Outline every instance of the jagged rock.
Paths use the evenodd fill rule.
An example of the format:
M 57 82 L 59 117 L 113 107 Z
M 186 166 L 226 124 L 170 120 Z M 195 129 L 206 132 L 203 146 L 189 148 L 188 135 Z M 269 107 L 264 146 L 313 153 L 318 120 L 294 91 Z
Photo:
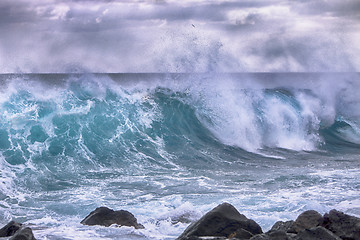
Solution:
M 353 216 L 348 215 L 342 212 L 338 211 L 334 209 L 329 212 L 329 213 L 324 215 L 324 220 L 322 226 L 334 233 L 338 236 L 343 239 L 350 240 L 360 240 L 360 218 Z
M 296 233 L 298 233 L 306 229 L 310 229 L 318 226 L 322 224 L 323 220 L 323 216 L 321 214 L 314 210 L 309 210 L 300 214 L 296 220 L 294 225 L 294 229 Z
M 14 236 L 13 236 L 8 240 L 36 240 L 31 229 L 32 228 L 27 227 L 26 228 L 22 228 L 16 232 Z
M 2 228 L 0 230 L 0 237 L 4 237 L 13 236 L 16 232 L 17 231 L 21 228 L 22 224 L 14 221 L 10 221 L 9 223 Z
M 194 238 L 192 237 L 210 236 L 223 237 L 227 237 L 231 236 L 240 229 L 243 229 L 254 235 L 262 233 L 261 227 L 254 221 L 239 213 L 231 204 L 227 203 L 223 203 L 216 207 L 212 210 L 204 215 L 200 220 L 191 224 L 177 239 L 180 240 L 189 240 Z
M 279 221 L 274 224 L 270 231 L 283 231 L 289 233 L 296 233 L 294 226 L 295 225 L 295 221 L 291 220 L 290 221 L 282 222 L 284 221 Z
M 306 229 L 297 234 L 297 240 L 341 240 L 341 238 L 335 235 L 335 234 L 328 230 L 323 227 L 319 226 L 314 228 L 308 229 Z
M 99 225 L 108 227 L 109 226 L 113 224 L 117 224 L 121 226 L 132 226 L 136 228 L 137 229 L 142 229 L 145 227 L 141 224 L 137 223 L 137 220 L 132 213 L 129 212 L 124 210 L 115 211 L 106 207 L 101 207 L 97 208 L 89 214 L 86 218 L 81 221 L 81 224 L 88 225 Z

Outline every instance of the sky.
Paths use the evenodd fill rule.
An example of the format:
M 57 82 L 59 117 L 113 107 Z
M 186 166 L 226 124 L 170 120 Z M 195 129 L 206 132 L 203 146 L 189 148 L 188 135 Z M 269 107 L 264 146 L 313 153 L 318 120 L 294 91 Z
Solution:
M 87 0 L 0 0 L 0 73 L 40 73 L 93 72 L 116 73 L 123 72 L 356 72 L 360 71 L 360 0 L 354 0 L 196 0 Z

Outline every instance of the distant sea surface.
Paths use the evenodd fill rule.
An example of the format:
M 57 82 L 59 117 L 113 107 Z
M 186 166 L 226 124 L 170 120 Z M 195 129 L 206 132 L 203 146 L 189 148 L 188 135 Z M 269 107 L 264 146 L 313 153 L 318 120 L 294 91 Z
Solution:
M 304 210 L 314 209 L 322 214 L 334 208 L 360 217 L 360 73 L 277 73 L 181 74 L 145 74 L 2 74 L 0 78 L 0 225 L 13 220 L 30 224 L 37 239 L 176 239 L 189 224 L 220 203 L 229 201 L 243 214 L 259 223 L 267 231 L 276 221 L 293 219 Z M 129 227 L 82 226 L 79 222 L 99 205 L 117 210 L 124 209 L 132 212 L 145 229 L 136 230 Z

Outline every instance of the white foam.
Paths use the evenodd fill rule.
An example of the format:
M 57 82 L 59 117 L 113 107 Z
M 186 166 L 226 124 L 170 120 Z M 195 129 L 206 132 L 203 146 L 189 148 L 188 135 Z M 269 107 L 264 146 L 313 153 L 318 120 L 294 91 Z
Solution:
M 89 170 L 78 180 L 82 185 L 78 187 L 69 187 L 66 191 L 34 192 L 16 187 L 14 181 L 25 168 L 31 167 L 31 157 L 26 165 L 10 166 L 1 155 L 0 160 L 0 190 L 10 198 L 0 204 L 10 209 L 6 213 L 6 218 L 11 218 L 17 215 L 28 217 L 41 229 L 36 229 L 36 236 L 43 239 L 61 237 L 76 239 L 88 238 L 95 239 L 131 238 L 131 237 L 160 239 L 173 238 L 181 234 L 189 223 L 173 223 L 180 219 L 195 220 L 213 207 L 225 200 L 234 204 L 242 213 L 258 221 L 265 229 L 278 220 L 295 219 L 297 214 L 304 210 L 315 209 L 323 213 L 333 207 L 356 214 L 359 208 L 357 183 L 358 169 L 327 170 L 323 169 L 309 173 L 311 179 L 300 180 L 312 166 L 304 166 L 303 175 L 277 165 L 275 160 L 276 169 L 269 165 L 265 170 L 261 170 L 261 166 L 256 166 L 254 171 L 247 169 L 245 174 L 259 174 L 260 180 L 245 182 L 240 181 L 220 180 L 228 177 L 227 173 L 216 170 L 211 172 L 201 169 L 190 171 L 171 161 L 175 157 L 166 151 L 166 144 L 161 137 L 151 137 L 143 133 L 143 129 L 151 128 L 154 121 L 159 121 L 163 117 L 158 110 L 156 102 L 151 97 L 157 87 L 162 86 L 168 87 L 171 94 L 177 91 L 185 94 L 178 99 L 194 107 L 198 118 L 221 142 L 257 152 L 265 152 L 264 156 L 280 158 L 260 148 L 265 147 L 278 147 L 299 150 L 314 150 L 320 140 L 317 132 L 324 121 L 333 121 L 333 116 L 340 108 L 332 99 L 334 93 L 337 97 L 338 91 L 328 93 L 324 90 L 311 89 L 314 94 L 301 91 L 293 93 L 300 108 L 295 107 L 279 98 L 266 95 L 261 84 L 249 81 L 243 84 L 231 79 L 203 81 L 192 81 L 191 79 L 184 82 L 148 83 L 126 88 L 112 82 L 87 85 L 89 91 L 96 91 L 97 87 L 101 88 L 99 94 L 94 93 L 97 100 L 104 101 L 104 89 L 112 88 L 124 101 L 119 106 L 136 105 L 138 117 L 137 122 L 129 120 L 127 109 L 119 109 L 121 115 L 126 121 L 115 130 L 109 142 L 121 142 L 122 134 L 128 130 L 140 132 L 142 138 L 148 142 L 163 159 L 155 159 L 171 165 L 175 169 L 153 165 L 146 153 L 131 154 L 131 159 L 121 159 L 126 163 L 117 169 L 116 165 L 106 168 L 95 162 L 95 155 L 86 146 L 81 134 L 78 141 L 83 156 L 94 164 L 93 174 L 110 173 L 109 178 L 88 177 Z M 90 228 L 79 224 L 80 216 L 57 215 L 59 210 L 52 211 L 50 204 L 69 203 L 76 207 L 110 205 L 118 208 L 126 208 L 135 214 L 139 221 L 146 226 L 146 230 L 136 230 L 132 228 L 102 227 Z M 84 105 L 66 110 L 61 107 L 64 100 L 49 96 L 45 97 L 53 101 L 59 114 L 77 114 L 86 115 L 94 105 L 91 99 L 86 100 Z M 26 120 L 35 115 L 37 105 L 26 106 L 24 113 L 7 113 L 0 117 L 7 118 L 9 122 Z M 31 120 L 42 125 L 48 135 L 53 137 L 52 115 L 42 119 L 33 118 Z M 40 154 L 48 143 L 35 143 L 28 146 L 29 154 Z M 355 133 L 358 125 L 356 113 L 351 114 L 342 109 Z M 275 178 L 280 171 L 287 177 L 284 183 Z M 254 104 L 263 104 L 261 120 Z M 268 137 L 264 138 L 264 132 L 259 121 L 268 127 Z M 357 98 L 353 96 L 339 101 L 348 103 Z M 24 132 L 24 136 L 11 136 L 25 139 L 29 134 L 29 129 Z M 202 193 L 193 193 L 194 188 L 204 190 Z M 132 141 L 126 151 L 136 147 Z M 19 209 L 17 204 L 21 201 L 25 201 Z M 150 109 L 145 108 L 142 104 L 150 104 Z M 32 166 L 33 172 L 42 172 Z M 133 169 L 121 167 L 128 164 Z M 69 163 L 78 159 L 68 158 Z M 233 169 L 236 175 L 241 169 Z M 59 200 L 56 194 L 65 198 Z M 298 84 L 288 83 L 293 87 Z M 191 187 L 192 193 L 186 192 Z M 138 92 L 134 96 L 131 91 Z
M 226 144 L 240 147 L 253 152 L 264 147 L 274 147 L 285 148 L 295 150 L 315 150 L 320 141 L 318 134 L 317 136 L 320 122 L 316 115 L 319 108 L 319 100 L 313 97 L 309 100 L 301 93 L 297 99 L 299 102 L 301 109 L 295 109 L 290 102 L 286 102 L 275 96 L 269 97 L 261 90 L 254 90 L 251 88 L 245 91 L 241 82 L 240 83 L 230 79 L 225 79 L 219 84 L 208 84 L 197 93 L 195 89 L 190 93 L 195 96 L 196 102 L 201 105 L 197 110 L 197 115 L 204 125 L 208 127 L 216 137 Z M 258 83 L 253 86 L 258 88 Z M 245 87 L 249 85 L 246 81 Z
M 179 221 L 186 221 L 185 223 L 194 221 L 200 218 L 202 214 L 198 211 L 196 209 L 190 202 L 185 202 L 173 209 L 167 209 L 163 214 L 158 217 L 159 220 L 164 220 L 169 219 L 176 222 Z

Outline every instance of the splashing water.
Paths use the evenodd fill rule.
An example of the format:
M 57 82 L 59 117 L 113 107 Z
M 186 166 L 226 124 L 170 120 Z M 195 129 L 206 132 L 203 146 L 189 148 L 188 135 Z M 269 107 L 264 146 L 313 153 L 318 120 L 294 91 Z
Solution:
M 165 74 L 1 75 L 0 108 L 0 219 L 3 224 L 12 219 L 34 224 L 35 237 L 51 239 L 119 239 L 175 239 L 188 224 L 219 203 L 226 201 L 231 202 L 243 213 L 259 222 L 266 230 L 276 221 L 290 219 L 305 209 L 314 209 L 323 212 L 335 207 L 355 215 L 360 215 L 359 191 L 360 117 L 359 113 L 360 101 L 357 91 L 360 82 L 358 74 L 258 74 Z M 82 218 L 95 208 L 102 205 L 132 211 L 146 229 L 90 227 L 79 224 Z

